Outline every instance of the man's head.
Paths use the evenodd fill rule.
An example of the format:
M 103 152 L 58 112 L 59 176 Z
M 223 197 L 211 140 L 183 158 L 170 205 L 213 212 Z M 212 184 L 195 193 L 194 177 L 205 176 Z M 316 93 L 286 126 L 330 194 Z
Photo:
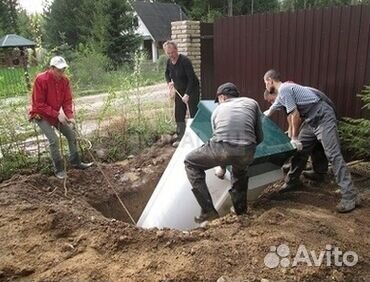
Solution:
M 267 71 L 264 76 L 264 80 L 266 88 L 269 92 L 269 93 L 273 94 L 277 92 L 277 86 L 281 84 L 280 76 L 279 72 L 273 69 L 271 69 Z
M 221 103 L 225 102 L 228 98 L 237 97 L 239 97 L 240 94 L 237 88 L 233 83 L 228 82 L 219 86 L 217 90 L 215 99 L 215 103 Z
M 68 65 L 63 57 L 59 56 L 54 56 L 52 59 L 51 57 L 50 66 L 56 76 L 60 77 L 64 75 L 64 71 L 68 66 Z
M 167 41 L 163 44 L 163 48 L 167 56 L 172 60 L 177 60 L 178 56 L 179 56 L 178 52 L 177 45 L 174 41 Z

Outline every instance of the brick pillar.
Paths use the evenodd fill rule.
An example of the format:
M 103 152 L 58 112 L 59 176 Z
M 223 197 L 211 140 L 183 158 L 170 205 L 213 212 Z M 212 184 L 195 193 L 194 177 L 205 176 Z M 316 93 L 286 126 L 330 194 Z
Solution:
M 200 46 L 201 46 L 200 39 L 200 21 L 178 21 L 171 23 L 171 39 L 176 42 L 178 47 L 179 53 L 187 56 L 192 62 L 195 72 L 200 80 L 201 55 Z

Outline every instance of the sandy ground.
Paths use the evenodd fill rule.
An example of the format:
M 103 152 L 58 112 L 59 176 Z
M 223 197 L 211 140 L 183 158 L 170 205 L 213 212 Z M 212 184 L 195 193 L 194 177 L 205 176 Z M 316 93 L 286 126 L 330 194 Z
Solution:
M 101 111 L 108 96 L 108 92 L 100 94 L 76 98 L 74 103 L 75 105 L 75 111 L 77 114 L 81 111 L 83 111 L 85 116 L 88 117 L 83 119 L 83 123 L 81 125 L 81 132 L 84 134 L 88 134 L 97 129 L 98 125 L 96 118 L 99 112 Z M 142 103 L 149 102 L 161 102 L 165 103 L 168 102 L 168 89 L 166 83 L 163 83 L 154 85 L 140 88 L 138 92 L 134 91 L 128 95 L 131 101 L 136 101 L 139 96 Z M 113 108 L 120 108 L 122 103 L 126 103 L 122 99 L 118 98 L 113 101 Z M 117 93 L 118 97 L 121 93 Z
M 331 177 L 322 184 L 305 182 L 304 186 L 292 192 L 282 194 L 278 192 L 279 183 L 272 185 L 260 199 L 249 205 L 249 214 L 242 216 L 229 215 L 211 222 L 208 226 L 190 231 L 143 229 L 134 226 L 96 166 L 84 171 L 69 170 L 66 186 L 55 178 L 42 175 L 17 175 L 0 185 L 0 281 L 225 281 L 370 281 L 369 244 L 370 185 L 369 164 L 360 163 L 351 167 L 356 185 L 360 190 L 363 199 L 361 207 L 348 214 L 339 214 L 333 211 L 338 197 L 337 188 Z M 109 178 L 133 216 L 137 220 L 174 151 L 170 145 L 161 143 L 153 146 L 134 158 L 119 163 L 103 165 L 103 171 Z M 299 245 L 304 245 L 312 262 L 312 252 L 318 256 L 321 251 L 325 254 L 321 266 L 311 266 L 302 262 L 292 267 Z M 344 252 L 351 251 L 356 253 L 359 261 L 353 266 L 334 266 L 334 251 L 335 247 Z

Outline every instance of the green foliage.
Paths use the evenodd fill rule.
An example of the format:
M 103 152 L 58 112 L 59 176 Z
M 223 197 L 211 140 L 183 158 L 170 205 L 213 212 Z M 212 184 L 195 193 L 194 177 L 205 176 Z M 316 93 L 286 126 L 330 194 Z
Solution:
M 163 72 L 164 74 L 165 69 L 167 64 L 168 58 L 166 55 L 162 54 L 163 55 L 160 55 L 158 59 L 156 65 L 157 63 L 157 70 Z
M 366 118 L 355 119 L 351 118 L 344 118 L 339 124 L 339 131 L 342 144 L 345 150 L 351 153 L 354 157 L 359 158 L 364 158 L 368 160 L 370 159 L 370 123 L 369 114 Z M 363 108 L 368 111 L 370 110 L 370 86 L 365 86 L 365 87 L 359 96 L 364 104 Z
M 18 33 L 17 16 L 17 11 L 19 6 L 18 1 L 19 0 L 0 0 L 0 31 L 2 30 L 4 34 L 17 33 Z
M 0 68 L 0 98 L 19 96 L 24 96 L 28 92 L 27 85 L 25 77 L 24 68 Z M 29 69 L 30 77 L 34 76 L 38 69 L 39 68 L 33 67 Z
M 63 43 L 69 45 L 72 49 L 76 49 L 80 44 L 93 46 L 93 48 L 111 59 L 112 65 L 117 68 L 130 59 L 135 51 L 138 47 L 140 42 L 139 38 L 134 33 L 134 24 L 132 9 L 127 1 L 117 0 L 84 0 L 80 1 L 68 0 L 54 0 L 45 12 L 45 23 L 46 39 L 48 47 L 54 47 L 59 46 Z
M 79 51 L 74 54 L 73 63 L 70 64 L 70 68 L 69 70 L 72 74 L 72 81 L 74 86 L 84 89 L 92 89 L 96 87 L 97 81 L 100 84 L 108 84 L 110 76 L 107 70 L 110 66 L 110 60 L 104 55 L 92 49 L 80 46 Z

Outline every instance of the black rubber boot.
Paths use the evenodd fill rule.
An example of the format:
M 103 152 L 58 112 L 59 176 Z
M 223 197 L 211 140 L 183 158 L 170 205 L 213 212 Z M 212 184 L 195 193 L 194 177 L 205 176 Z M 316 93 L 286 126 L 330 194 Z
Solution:
M 93 162 L 87 163 L 81 162 L 81 160 L 78 154 L 77 153 L 70 157 L 70 162 L 72 167 L 76 169 L 80 169 L 83 170 L 88 168 L 92 166 L 93 164 Z
M 229 190 L 229 192 L 234 208 L 236 214 L 238 215 L 245 214 L 247 211 L 247 190 L 241 191 L 236 190 L 234 187 Z
M 300 180 L 290 180 L 282 185 L 280 191 L 279 189 L 279 193 L 291 192 L 292 191 L 296 190 L 300 187 L 304 185 L 303 184 Z
M 325 179 L 325 174 L 323 173 L 318 173 L 313 170 L 306 170 L 308 171 L 303 171 L 302 174 L 304 177 L 310 180 L 317 182 L 323 182 Z
M 200 216 L 194 217 L 194 221 L 199 224 L 205 221 L 209 221 L 215 219 L 219 217 L 218 213 L 214 207 L 212 200 L 212 199 L 207 188 L 205 188 L 201 190 L 196 189 L 192 189 L 192 191 L 197 201 L 201 208 L 201 212 Z

